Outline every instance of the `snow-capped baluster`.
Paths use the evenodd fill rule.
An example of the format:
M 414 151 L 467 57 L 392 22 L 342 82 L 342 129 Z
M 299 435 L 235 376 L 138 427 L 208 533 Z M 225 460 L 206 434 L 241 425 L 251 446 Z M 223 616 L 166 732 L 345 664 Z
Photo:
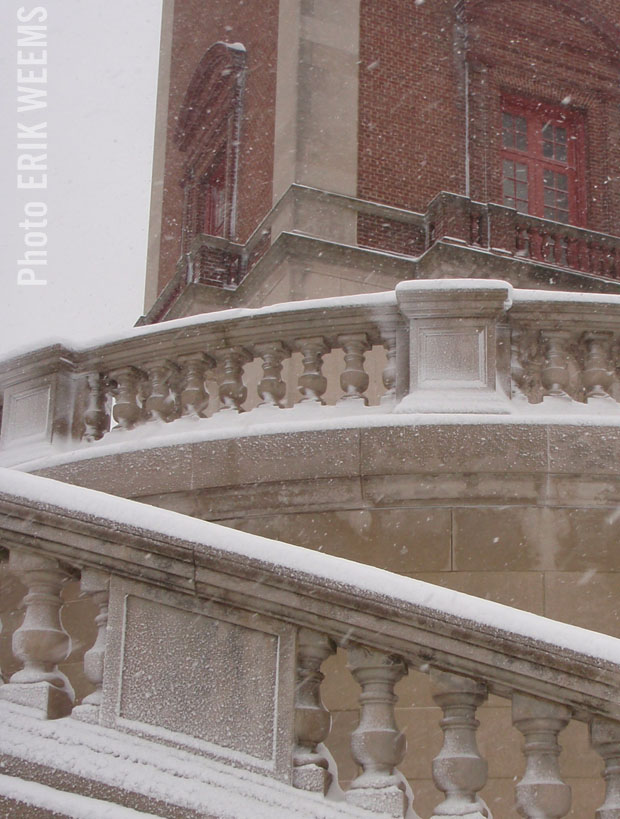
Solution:
M 109 428 L 109 417 L 106 411 L 106 405 L 105 384 L 104 379 L 100 373 L 89 373 L 86 378 L 87 394 L 86 407 L 84 413 L 84 429 L 83 438 L 88 441 L 100 440 Z
M 207 370 L 215 367 L 216 363 L 214 359 L 204 353 L 196 353 L 180 356 L 178 360 L 182 370 L 182 375 L 180 391 L 181 412 L 184 417 L 199 418 L 204 418 L 206 413 L 210 398 L 205 382 Z
M 432 819 L 457 816 L 472 819 L 486 819 L 490 816 L 487 807 L 476 794 L 486 783 L 488 765 L 480 755 L 476 740 L 476 731 L 479 725 L 475 717 L 477 707 L 483 703 L 487 696 L 486 686 L 474 680 L 457 675 L 433 670 L 431 674 L 435 684 L 434 700 L 443 709 L 443 718 L 440 723 L 444 736 L 443 748 L 433 761 L 432 771 L 436 787 L 445 794 L 445 800 L 435 809 Z
M 390 406 L 395 403 L 396 395 L 396 336 L 392 334 L 389 338 L 385 339 L 383 345 L 385 349 L 387 360 L 382 375 L 382 379 L 386 392 L 381 396 L 380 403 Z
M 316 747 L 328 736 L 331 725 L 331 716 L 321 701 L 320 685 L 324 677 L 320 670 L 321 665 L 326 658 L 335 652 L 336 646 L 330 638 L 307 628 L 299 628 L 297 640 L 297 680 L 295 692 L 295 740 L 293 782 L 294 787 L 326 794 L 331 781 L 331 775 L 328 770 L 328 759 Z
M 81 596 L 88 596 L 98 608 L 98 613 L 94 619 L 97 626 L 97 635 L 94 645 L 84 654 L 84 669 L 85 675 L 94 686 L 95 690 L 85 698 L 81 704 L 73 709 L 72 716 L 81 720 L 95 723 L 99 721 L 99 711 L 102 699 L 102 691 L 108 617 L 109 587 L 109 575 L 94 569 L 83 569 L 81 576 Z
M 302 396 L 300 403 L 309 402 L 323 404 L 322 396 L 325 392 L 327 387 L 327 380 L 322 374 L 323 356 L 329 349 L 323 337 L 310 337 L 296 340 L 296 345 L 302 354 L 304 371 L 299 378 L 299 391 Z
M 286 385 L 281 377 L 283 360 L 290 355 L 290 350 L 281 342 L 275 341 L 255 345 L 256 352 L 263 360 L 262 366 L 263 372 L 263 377 L 259 383 L 257 390 L 261 400 L 260 406 L 268 406 L 281 407 L 283 399 L 286 393 Z
M 176 401 L 171 389 L 171 381 L 178 373 L 179 369 L 177 365 L 171 361 L 164 359 L 159 359 L 148 362 L 144 366 L 149 378 L 149 393 L 145 403 L 145 408 L 151 420 L 166 422 L 172 420 L 176 414 Z
M 569 356 L 568 345 L 571 333 L 567 330 L 543 330 L 542 337 L 545 359 L 542 369 L 542 382 L 545 389 L 545 395 L 550 396 L 567 398 L 570 387 Z
M 344 351 L 345 368 L 340 377 L 340 385 L 344 392 L 340 401 L 353 401 L 368 405 L 368 399 L 362 394 L 367 390 L 369 383 L 369 377 L 364 368 L 364 361 L 365 353 L 370 347 L 366 333 L 340 334 L 337 341 Z
M 606 790 L 604 803 L 596 812 L 596 819 L 620 819 L 620 722 L 599 718 L 594 718 L 590 725 L 590 734 L 592 746 L 604 761 L 604 769 L 603 776 L 605 780 Z
M 12 646 L 14 654 L 25 666 L 11 676 L 9 683 L 0 687 L 0 697 L 38 710 L 48 719 L 69 715 L 74 701 L 74 692 L 68 679 L 58 668 L 58 664 L 67 658 L 71 651 L 71 639 L 61 624 L 60 611 L 63 604 L 61 596 L 62 587 L 71 577 L 70 573 L 55 560 L 26 552 L 12 550 L 9 560 L 9 569 L 22 581 L 28 591 L 24 598 L 26 612 L 22 625 L 13 633 Z
M 586 391 L 586 399 L 609 398 L 609 390 L 613 376 L 611 369 L 610 352 L 610 346 L 614 335 L 611 331 L 598 331 L 585 332 L 582 339 L 585 352 L 584 357 L 583 383 Z
M 138 401 L 138 392 L 141 380 L 145 379 L 145 374 L 133 366 L 127 366 L 110 372 L 110 379 L 116 382 L 115 397 L 115 403 L 113 409 L 113 416 L 118 425 L 118 428 L 127 430 L 133 428 L 143 415 L 143 410 Z
M 523 777 L 516 787 L 516 800 L 518 812 L 528 819 L 559 819 L 569 812 L 571 804 L 571 788 L 562 781 L 558 759 L 561 749 L 558 742 L 558 734 L 568 723 L 571 717 L 571 711 L 567 706 L 543 700 L 524 694 L 514 694 L 512 705 L 512 722 L 525 737 L 524 752 L 526 759 L 526 769 Z
M 396 767 L 403 758 L 406 750 L 406 738 L 396 725 L 394 708 L 397 698 L 394 692 L 394 686 L 407 672 L 407 667 L 401 657 L 353 643 L 348 649 L 348 668 L 362 689 L 360 695 L 360 721 L 351 738 L 352 756 L 362 769 L 362 773 L 354 780 L 346 794 L 347 801 L 365 809 L 395 817 L 403 817 L 408 807 L 405 784 Z
M 218 367 L 218 383 L 219 399 L 221 404 L 220 411 L 242 412 L 242 405 L 247 397 L 247 389 L 243 383 L 243 366 L 252 360 L 252 356 L 242 347 L 230 347 L 218 350 L 214 353 Z

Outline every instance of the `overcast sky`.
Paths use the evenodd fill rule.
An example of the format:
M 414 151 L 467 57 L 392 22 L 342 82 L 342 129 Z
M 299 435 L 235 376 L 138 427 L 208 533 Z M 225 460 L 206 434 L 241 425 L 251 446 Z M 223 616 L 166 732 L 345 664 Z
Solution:
M 0 162 L 3 193 L 0 204 L 0 352 L 56 337 L 79 340 L 132 326 L 142 312 L 161 13 L 161 0 L 106 0 L 50 0 L 41 6 L 3 0 L 0 33 L 1 108 L 0 127 Z M 18 153 L 48 158 L 21 162 L 47 163 L 47 188 L 18 188 Z M 18 13 L 26 20 L 21 25 L 46 25 L 47 49 L 39 43 L 21 46 L 23 63 L 18 66 Z M 18 124 L 22 133 L 36 134 L 45 122 L 47 149 L 17 149 Z M 47 265 L 18 265 L 26 250 L 41 249 L 46 240 Z M 37 212 L 47 206 L 46 225 L 20 227 L 26 209 Z M 42 184 L 41 170 L 22 171 L 22 184 Z M 42 83 L 41 66 L 31 64 L 47 51 L 47 83 Z M 17 85 L 27 88 L 29 100 L 19 103 Z M 46 279 L 47 285 L 17 284 L 21 281 Z M 30 108 L 33 99 L 46 102 L 46 108 Z M 46 97 L 31 94 L 33 89 L 44 89 Z M 19 144 L 31 144 L 34 137 L 25 136 Z M 31 254 L 29 259 L 43 260 L 43 255 Z

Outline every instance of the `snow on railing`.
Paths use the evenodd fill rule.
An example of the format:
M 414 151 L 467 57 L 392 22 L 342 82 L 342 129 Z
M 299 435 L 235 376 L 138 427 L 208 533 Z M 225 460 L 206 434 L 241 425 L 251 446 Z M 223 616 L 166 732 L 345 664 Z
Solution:
M 348 667 L 359 688 L 359 725 L 350 735 L 350 748 L 359 772 L 344 795 L 349 804 L 388 816 L 411 816 L 413 793 L 397 767 L 407 753 L 405 739 L 396 722 L 394 686 L 409 670 L 431 676 L 436 704 L 442 709 L 443 748 L 431 764 L 434 784 L 445 797 L 432 816 L 489 816 L 482 797 L 488 768 L 478 749 L 476 711 L 490 693 L 511 700 L 513 725 L 524 735 L 525 773 L 515 787 L 518 810 L 524 817 L 561 817 L 570 811 L 571 791 L 560 773 L 558 735 L 571 719 L 589 722 L 593 748 L 604 758 L 607 797 L 599 816 L 615 816 L 620 778 L 620 640 L 370 567 L 97 492 L 14 471 L 0 470 L 0 531 L 9 557 L 8 570 L 23 583 L 25 616 L 13 635 L 13 653 L 22 665 L 0 688 L 0 699 L 48 719 L 70 717 L 117 732 L 143 736 L 245 768 L 305 790 L 331 795 L 339 773 L 322 743 L 329 737 L 331 719 L 321 700 L 322 663 L 340 646 L 348 652 Z M 71 638 L 62 623 L 62 586 L 80 577 L 82 594 L 94 602 L 97 638 L 83 659 L 92 692 L 76 705 L 71 681 L 57 668 L 71 652 Z M 10 751 L 15 758 L 28 753 L 26 742 Z
M 501 281 L 465 279 L 401 282 L 394 292 L 284 304 L 254 310 L 240 309 L 187 318 L 141 328 L 83 349 L 57 345 L 15 356 L 0 365 L 0 387 L 4 407 L 0 442 L 5 464 L 49 454 L 49 444 L 70 450 L 102 439 L 111 442 L 139 427 L 159 429 L 183 418 L 208 425 L 212 416 L 231 425 L 240 412 L 252 410 L 255 423 L 274 420 L 274 412 L 287 408 L 292 412 L 278 416 L 280 424 L 307 416 L 319 421 L 327 403 L 338 416 L 385 413 L 516 414 L 542 410 L 616 413 L 620 396 L 620 296 L 518 290 Z

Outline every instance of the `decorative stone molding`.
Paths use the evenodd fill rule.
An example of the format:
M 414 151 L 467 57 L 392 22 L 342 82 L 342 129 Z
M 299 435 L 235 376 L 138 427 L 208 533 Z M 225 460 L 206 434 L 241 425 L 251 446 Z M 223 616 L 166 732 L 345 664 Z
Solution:
M 401 375 L 407 380 L 397 391 L 405 396 L 396 407 L 396 412 L 509 413 L 509 400 L 501 391 L 498 371 L 498 341 L 497 324 L 508 308 L 512 289 L 507 283 L 496 281 L 453 280 L 449 281 L 402 282 L 395 288 L 399 309 L 409 322 L 409 372 Z

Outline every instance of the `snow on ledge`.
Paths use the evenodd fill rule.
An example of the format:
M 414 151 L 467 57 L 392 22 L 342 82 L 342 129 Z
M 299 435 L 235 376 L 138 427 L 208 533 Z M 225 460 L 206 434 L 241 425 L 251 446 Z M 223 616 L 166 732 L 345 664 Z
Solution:
M 343 588 L 362 596 L 371 595 L 391 604 L 426 608 L 462 622 L 467 621 L 489 629 L 548 644 L 550 650 L 569 651 L 620 666 L 620 639 L 556 621 L 547 618 L 352 561 L 244 532 L 124 498 L 0 467 L 0 500 L 9 500 L 96 522 L 105 520 L 108 527 L 136 532 L 159 541 L 167 539 L 191 545 L 200 550 L 217 550 L 227 556 L 258 561 L 269 570 L 282 574 L 282 569 L 310 581 Z

